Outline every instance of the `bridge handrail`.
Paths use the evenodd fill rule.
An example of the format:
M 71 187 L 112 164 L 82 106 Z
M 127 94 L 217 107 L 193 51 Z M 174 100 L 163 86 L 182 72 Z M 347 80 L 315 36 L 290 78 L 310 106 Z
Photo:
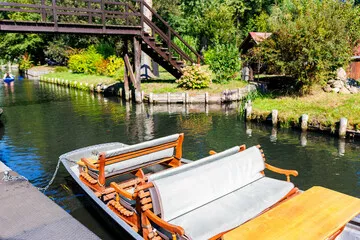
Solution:
M 8 2 L 0 2 L 0 11 L 9 12 L 17 12 L 36 13 L 40 14 L 42 22 L 48 22 L 48 17 L 52 17 L 51 22 L 53 22 L 56 28 L 60 22 L 59 20 L 59 16 L 75 16 L 88 17 L 87 23 L 92 24 L 93 22 L 93 18 L 97 18 L 96 24 L 100 26 L 105 30 L 108 25 L 106 19 L 125 19 L 127 26 L 138 26 L 131 21 L 140 17 L 141 35 L 144 39 L 144 30 L 145 24 L 153 30 L 153 34 L 157 34 L 167 46 L 169 52 L 168 56 L 170 61 L 171 59 L 172 51 L 176 52 L 181 58 L 192 63 L 203 61 L 203 57 L 184 40 L 156 11 L 143 0 L 129 0 L 129 2 L 120 2 L 101 0 L 82 0 L 89 7 L 71 7 L 58 5 L 56 0 L 51 0 L 51 5 L 46 5 L 45 0 L 41 0 L 41 3 L 37 4 L 14 3 Z M 161 22 L 165 28 L 165 32 L 158 27 L 155 23 L 144 15 L 144 10 L 146 9 L 151 12 L 153 16 Z M 179 38 L 180 42 L 197 58 L 195 60 L 176 44 L 172 40 L 173 37 Z M 122 6 L 126 9 L 122 9 L 119 11 L 115 11 L 111 9 L 106 9 L 106 6 L 110 6 L 112 5 Z M 93 3 L 100 4 L 100 8 L 96 9 L 90 4 Z M 140 3 L 140 9 L 131 4 L 130 2 Z
M 143 0 L 133 0 L 136 2 L 140 2 L 145 7 L 163 23 L 166 27 L 168 31 L 168 36 L 165 38 L 169 38 L 171 42 L 171 45 L 176 47 L 178 51 L 179 50 L 183 53 L 180 53 L 177 51 L 180 55 L 184 55 L 184 56 L 181 57 L 185 57 L 185 55 L 189 58 L 191 58 L 181 50 L 181 48 L 171 41 L 171 36 L 173 35 L 177 37 L 197 58 L 197 63 L 200 63 L 200 61 L 204 61 L 203 57 L 186 42 L 165 20 L 150 6 Z M 193 63 L 195 63 L 194 59 L 190 61 Z M 145 18 L 147 17 L 145 16 L 144 16 Z M 170 47 L 169 50 L 171 49 Z

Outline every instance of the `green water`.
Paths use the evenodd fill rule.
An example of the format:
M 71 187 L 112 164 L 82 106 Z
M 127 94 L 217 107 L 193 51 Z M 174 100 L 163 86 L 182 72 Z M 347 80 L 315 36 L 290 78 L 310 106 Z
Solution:
M 209 150 L 221 151 L 236 145 L 245 144 L 249 146 L 260 144 L 263 148 L 268 162 L 279 167 L 299 170 L 299 177 L 291 179 L 299 188 L 305 190 L 314 185 L 324 186 L 360 198 L 360 140 L 348 140 L 344 142 L 330 136 L 313 133 L 304 134 L 290 129 L 279 129 L 275 137 L 270 127 L 253 123 L 246 125 L 237 112 L 237 107 L 224 107 L 218 110 L 212 110 L 216 107 L 190 107 L 186 108 L 182 105 L 150 107 L 146 105 L 125 104 L 117 98 L 108 98 L 84 92 L 29 80 L 16 80 L 13 87 L 0 85 L 0 105 L 4 110 L 0 125 L 0 160 L 16 171 L 25 176 L 37 187 L 45 186 L 53 174 L 59 155 L 72 150 L 94 144 L 117 141 L 132 144 L 179 132 L 185 132 L 185 140 L 183 148 L 183 157 L 194 160 L 208 155 Z M 86 226 L 104 239 L 115 239 L 114 235 L 109 232 L 108 227 L 96 213 L 87 198 L 78 188 L 65 169 L 61 167 L 57 176 L 47 195 Z M 284 179 L 281 175 L 267 174 L 275 178 Z

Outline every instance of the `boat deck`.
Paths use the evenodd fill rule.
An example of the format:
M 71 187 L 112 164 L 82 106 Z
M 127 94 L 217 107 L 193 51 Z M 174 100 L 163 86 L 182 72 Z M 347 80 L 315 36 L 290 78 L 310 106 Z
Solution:
M 6 181 L 2 180 L 5 171 L 10 171 L 10 176 L 19 176 L 18 174 L 7 167 L 0 160 L 0 239 L 27 239 L 31 240 L 36 239 L 100 239 L 93 233 L 80 223 L 64 210 L 39 191 L 28 182 L 24 180 Z

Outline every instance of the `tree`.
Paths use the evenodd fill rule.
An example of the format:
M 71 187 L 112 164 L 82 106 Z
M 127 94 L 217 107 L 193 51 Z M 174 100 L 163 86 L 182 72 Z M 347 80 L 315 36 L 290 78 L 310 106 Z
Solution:
M 276 67 L 285 75 L 291 76 L 297 80 L 301 89 L 305 92 L 309 91 L 314 84 L 323 83 L 331 77 L 332 77 L 337 68 L 344 66 L 349 62 L 352 55 L 352 51 L 358 42 L 360 33 L 359 24 L 359 8 L 353 6 L 353 2 L 347 2 L 328 0 L 285 0 L 278 6 L 273 7 L 271 16 L 269 22 L 269 26 L 273 33 L 272 37 L 261 46 L 261 54 L 266 62 Z

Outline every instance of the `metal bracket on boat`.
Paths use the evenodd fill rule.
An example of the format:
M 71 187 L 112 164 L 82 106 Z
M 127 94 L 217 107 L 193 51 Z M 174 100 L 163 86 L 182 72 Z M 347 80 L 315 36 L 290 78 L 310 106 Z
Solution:
M 2 179 L 2 181 L 8 182 L 11 181 L 20 181 L 18 180 L 24 181 L 28 181 L 28 179 L 23 176 L 12 176 L 9 171 L 4 171 L 4 175 Z

